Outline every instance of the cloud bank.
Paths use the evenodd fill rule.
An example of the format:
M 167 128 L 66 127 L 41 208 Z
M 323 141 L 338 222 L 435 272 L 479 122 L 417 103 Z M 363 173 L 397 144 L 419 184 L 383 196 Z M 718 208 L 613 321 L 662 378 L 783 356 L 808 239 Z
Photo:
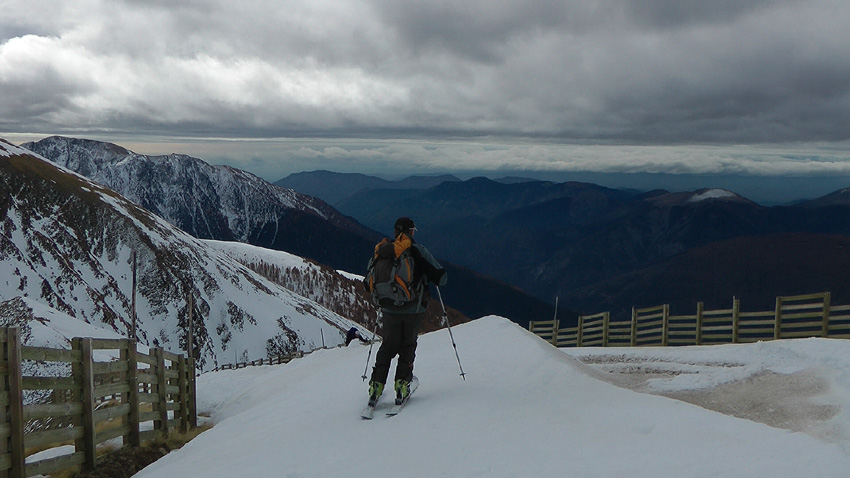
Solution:
M 406 157 L 413 168 L 467 165 L 477 168 L 588 168 L 592 170 L 735 171 L 764 174 L 845 172 L 850 119 L 850 3 L 831 0 L 605 0 L 467 1 L 321 0 L 286 2 L 258 0 L 240 2 L 95 0 L 74 1 L 10 0 L 0 12 L 0 131 L 84 136 L 115 135 L 130 138 L 328 138 L 327 147 L 306 144 L 303 150 L 284 147 L 279 156 L 308 163 L 310 157 L 376 165 Z M 427 141 L 459 139 L 457 145 L 428 149 Z M 355 144 L 358 139 L 397 140 L 373 147 Z M 512 138 L 494 146 L 485 138 Z M 740 150 L 718 149 L 744 144 Z
M 86 128 L 123 132 L 144 131 L 250 136 L 284 136 L 294 134 L 506 134 L 653 142 L 847 140 L 850 114 L 850 31 L 843 20 L 850 18 L 850 3 L 823 0 L 777 1 L 528 1 L 400 2 L 385 0 L 275 2 L 145 1 L 88 0 L 76 2 L 14 0 L 0 19 L 1 129 L 23 131 Z

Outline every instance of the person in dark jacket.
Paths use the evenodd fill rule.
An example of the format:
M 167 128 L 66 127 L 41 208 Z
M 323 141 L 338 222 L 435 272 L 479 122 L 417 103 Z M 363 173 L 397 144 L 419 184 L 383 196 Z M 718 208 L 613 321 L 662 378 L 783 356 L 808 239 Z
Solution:
M 421 284 L 421 299 L 399 307 L 381 307 L 381 313 L 383 320 L 383 341 L 377 353 L 369 387 L 369 402 L 373 407 L 383 392 L 389 373 L 392 359 L 398 356 L 395 372 L 395 383 L 396 401 L 404 400 L 410 392 L 410 384 L 413 378 L 413 369 L 418 335 L 430 297 L 429 284 L 433 283 L 441 287 L 447 282 L 446 271 L 425 247 L 416 243 L 413 238 L 416 230 L 413 220 L 407 217 L 397 219 L 394 228 L 394 234 L 397 241 L 409 239 L 411 243 L 411 254 L 414 259 L 414 282 Z
M 347 346 L 355 339 L 359 339 L 362 343 L 367 344 L 370 342 L 362 336 L 356 327 L 351 327 L 348 331 L 346 335 L 345 344 Z

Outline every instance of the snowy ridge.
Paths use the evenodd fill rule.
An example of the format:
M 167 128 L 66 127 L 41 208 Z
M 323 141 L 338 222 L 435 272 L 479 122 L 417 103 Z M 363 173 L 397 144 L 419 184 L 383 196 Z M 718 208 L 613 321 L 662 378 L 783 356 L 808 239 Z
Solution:
M 731 201 L 750 201 L 745 199 L 738 194 L 724 189 L 715 188 L 713 189 L 701 189 L 693 194 L 688 200 L 688 202 L 699 202 L 712 200 Z
M 0 157 L 10 157 L 14 155 L 27 154 L 29 152 L 1 138 L 0 139 Z
M 300 295 L 316 302 L 342 316 L 363 324 L 370 324 L 375 318 L 375 309 L 363 291 L 362 276 L 342 271 L 336 271 L 303 258 L 283 251 L 277 251 L 239 242 L 207 240 L 202 240 L 205 244 L 256 270 L 265 270 L 265 277 L 272 277 L 275 282 Z
M 295 268 L 301 270 L 319 270 L 320 266 L 299 256 L 283 251 L 279 251 L 267 249 L 252 245 L 239 242 L 210 240 L 202 240 L 205 244 L 214 249 L 221 251 L 243 263 L 260 262 L 262 261 L 272 263 L 280 267 L 287 268 Z
M 210 369 L 221 363 L 249 360 L 296 350 L 309 351 L 322 346 L 342 343 L 344 332 L 354 323 L 258 275 L 227 255 L 216 250 L 130 202 L 118 194 L 27 152 L 0 142 L 0 176 L 0 195 L 11 199 L 3 204 L 3 233 L 0 237 L 0 303 L 21 296 L 79 320 L 106 328 L 124 336 L 129 328 L 131 279 L 131 254 L 135 249 L 139 263 L 137 309 L 140 342 L 179 353 L 185 350 L 185 325 L 188 294 L 194 297 L 195 334 L 194 339 L 199 367 Z
M 688 202 L 697 202 L 715 199 L 743 199 L 738 194 L 724 189 L 704 189 L 693 194 L 688 200 Z
M 284 227 L 279 221 L 289 211 L 300 211 L 315 215 L 325 220 L 337 222 L 351 222 L 321 201 L 269 183 L 247 172 L 227 166 L 213 166 L 197 158 L 181 154 L 155 155 L 138 154 L 111 143 L 55 136 L 36 142 L 24 143 L 23 147 L 110 188 L 197 237 L 227 238 L 249 243 L 252 234 L 258 234 L 257 228 L 267 228 L 270 223 L 277 228 Z
M 846 438 L 827 440 L 713 412 L 687 403 L 620 388 L 598 379 L 601 374 L 503 318 L 488 317 L 453 328 L 468 380 L 461 381 L 446 330 L 421 335 L 415 371 L 422 384 L 402 414 L 389 420 L 380 415 L 390 401 L 385 396 L 373 421 L 364 421 L 358 416 L 366 400 L 366 386 L 360 379 L 368 348 L 360 345 L 317 352 L 289 364 L 203 374 L 198 381 L 199 410 L 209 411 L 217 424 L 184 447 L 138 473 L 139 478 L 186 476 L 279 476 L 282 469 L 290 476 L 350 476 L 397 477 L 402 469 L 404 476 L 486 476 L 501 477 L 540 476 L 658 478 L 752 478 L 846 477 L 850 462 Z M 825 368 L 814 372 L 830 381 L 831 389 L 809 399 L 847 406 L 850 401 L 848 386 L 850 343 L 818 339 L 806 345 L 803 341 L 784 341 L 761 361 L 763 369 L 806 370 L 809 362 L 820 361 Z M 732 363 L 759 357 L 758 345 L 729 346 Z M 668 358 L 687 363 L 695 348 L 667 349 Z M 846 430 L 847 418 L 843 411 L 827 421 L 834 428 Z

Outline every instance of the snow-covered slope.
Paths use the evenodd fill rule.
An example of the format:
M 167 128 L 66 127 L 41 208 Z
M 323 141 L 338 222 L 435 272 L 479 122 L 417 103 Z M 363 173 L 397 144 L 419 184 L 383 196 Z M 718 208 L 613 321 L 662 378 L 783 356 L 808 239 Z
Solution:
M 697 191 L 688 199 L 688 202 L 698 202 L 708 200 L 744 200 L 741 196 L 728 190 L 715 188 L 716 189 L 705 189 Z
M 114 144 L 97 141 L 53 136 L 37 142 L 25 143 L 23 147 L 99 183 L 111 188 L 170 222 L 179 225 L 189 232 L 196 231 L 200 237 L 211 237 L 216 227 L 226 226 L 237 234 L 236 239 L 245 240 L 250 228 L 250 221 L 274 219 L 281 209 L 301 209 L 327 218 L 328 212 L 319 202 L 288 189 L 272 186 L 247 172 L 225 166 L 212 166 L 196 158 L 179 154 L 156 156 L 138 154 Z M 209 209 L 195 212 L 196 202 L 207 205 Z M 249 201 L 259 195 L 264 201 Z M 227 224 L 219 224 L 222 218 Z M 218 208 L 223 216 L 219 217 Z
M 21 330 L 21 340 L 24 345 L 54 348 L 70 348 L 72 339 L 76 337 L 119 338 L 125 337 L 114 330 L 87 323 L 30 298 L 18 296 L 0 303 L 0 326 L 18 326 Z
M 770 341 L 744 345 L 732 344 L 709 346 L 614 348 L 566 348 L 562 351 L 597 369 L 604 380 L 635 390 L 674 398 L 727 414 L 794 431 L 800 431 L 828 442 L 838 444 L 850 455 L 850 340 L 810 338 L 805 339 Z
M 288 289 L 321 305 L 339 314 L 362 324 L 370 324 L 375 318 L 376 310 L 369 300 L 361 283 L 363 277 L 343 271 L 336 271 L 327 267 L 286 252 L 267 249 L 244 243 L 229 241 L 203 240 L 207 245 L 226 254 Z
M 373 330 L 374 322 L 377 316 L 377 311 L 362 283 L 363 276 L 339 270 L 333 270 L 328 267 L 286 252 L 273 250 L 237 242 L 225 241 L 203 240 L 209 246 L 226 254 L 273 281 L 296 293 L 314 301 L 338 314 L 361 324 L 360 330 L 369 330 L 381 335 L 381 326 Z M 443 328 L 442 310 L 438 301 L 432 300 L 428 307 L 420 330 L 425 332 Z M 447 304 L 446 311 L 452 324 L 468 322 L 469 318 Z M 432 298 L 435 293 L 432 289 Z
M 113 191 L 6 142 L 0 141 L 0 210 L 2 217 L 0 240 L 0 302 L 23 296 L 78 319 L 127 335 L 131 313 L 131 254 L 135 250 L 139 266 L 137 303 L 138 337 L 142 343 L 179 352 L 185 349 L 188 297 L 194 300 L 194 340 L 199 366 L 209 369 L 220 363 L 259 358 L 293 350 L 312 350 L 323 345 L 335 345 L 342 341 L 341 333 L 354 323 L 260 276 L 233 259 L 134 204 Z
M 416 372 L 422 383 L 401 415 L 386 419 L 380 411 L 389 409 L 387 396 L 373 421 L 360 420 L 359 414 L 366 398 L 366 385 L 359 379 L 369 350 L 361 345 L 317 352 L 288 364 L 203 374 L 198 381 L 199 409 L 212 412 L 215 427 L 136 475 L 140 478 L 183 476 L 234 476 L 413 477 L 454 476 L 610 478 L 752 478 L 847 477 L 850 457 L 838 444 L 718 413 L 679 401 L 623 389 L 595 378 L 598 373 L 505 319 L 488 317 L 453 328 L 467 380 L 461 381 L 448 333 L 443 330 L 420 336 Z M 846 407 L 850 402 L 850 392 L 846 387 L 850 369 L 842 356 L 850 355 L 850 343 L 841 341 L 823 359 L 825 369 L 818 371 L 833 384 L 829 394 Z M 788 344 L 783 368 L 804 354 Z M 689 349 L 670 349 L 685 362 Z
M 338 212 L 322 201 L 267 182 L 245 171 L 226 166 L 213 166 L 200 159 L 180 154 L 154 156 L 135 153 L 114 144 L 90 140 L 53 136 L 37 142 L 24 143 L 23 147 L 116 191 L 125 197 L 196 237 L 249 243 L 290 252 L 339 268 L 362 268 L 362 256 L 379 238 L 377 234 Z

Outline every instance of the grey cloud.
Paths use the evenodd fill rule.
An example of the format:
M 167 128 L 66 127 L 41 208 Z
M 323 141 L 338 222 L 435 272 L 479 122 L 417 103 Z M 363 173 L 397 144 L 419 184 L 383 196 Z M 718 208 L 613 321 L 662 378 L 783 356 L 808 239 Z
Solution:
M 814 175 L 844 177 L 850 176 L 850 163 L 847 159 L 847 142 L 837 145 L 815 143 L 777 146 L 767 145 L 737 146 L 630 146 L 563 144 L 527 142 L 511 142 L 481 139 L 471 140 L 433 141 L 304 138 L 299 139 L 252 141 L 220 141 L 215 144 L 170 144 L 158 147 L 147 145 L 141 150 L 132 143 L 119 143 L 136 151 L 157 154 L 175 150 L 193 152 L 198 156 L 215 163 L 240 165 L 268 179 L 275 180 L 289 173 L 305 170 L 324 169 L 347 172 L 357 171 L 383 175 L 387 174 L 434 173 L 465 171 L 490 172 L 494 177 L 501 171 L 525 171 L 623 173 L 651 173 L 707 175 L 734 174 L 756 176 L 799 176 Z M 251 157 L 245 158 L 245 151 L 252 151 Z
M 625 16 L 632 19 L 636 24 L 646 28 L 654 29 L 659 28 L 681 28 L 686 26 L 720 24 L 729 23 L 743 16 L 756 14 L 765 9 L 774 8 L 783 3 L 794 3 L 793 1 L 771 0 L 714 0 L 710 1 L 692 0 L 659 0 L 649 1 L 633 0 L 622 3 L 625 10 Z
M 402 41 L 408 50 L 418 55 L 448 54 L 483 63 L 497 63 L 510 53 L 509 43 L 519 37 L 526 37 L 540 31 L 561 27 L 570 22 L 571 10 L 579 10 L 570 2 L 552 0 L 532 2 L 493 2 L 485 0 L 473 0 L 462 2 L 417 2 L 407 3 L 388 0 L 375 1 L 378 13 L 388 26 Z
M 83 129 L 180 135 L 262 137 L 299 135 L 412 137 L 500 135 L 582 141 L 631 142 L 650 144 L 840 141 L 850 138 L 850 34 L 842 20 L 850 17 L 850 4 L 823 0 L 744 1 L 602 0 L 594 2 L 553 0 L 492 2 L 487 0 L 402 2 L 387 0 L 357 1 L 145 2 L 89 1 L 84 9 L 67 8 L 38 20 L 20 20 L 7 13 L 0 14 L 0 121 L 4 130 L 60 132 Z M 17 10 L 24 11 L 28 2 L 16 0 Z

